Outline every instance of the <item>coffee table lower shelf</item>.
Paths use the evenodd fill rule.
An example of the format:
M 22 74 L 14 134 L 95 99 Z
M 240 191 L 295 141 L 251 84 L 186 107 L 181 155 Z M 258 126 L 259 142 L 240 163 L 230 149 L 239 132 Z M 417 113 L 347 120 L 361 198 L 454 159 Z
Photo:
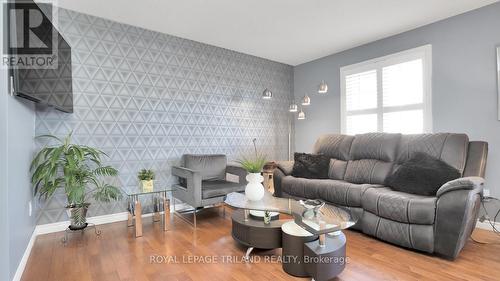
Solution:
M 292 245 L 295 247 L 303 247 L 303 257 L 300 261 L 304 261 L 305 275 L 312 277 L 315 280 L 328 280 L 333 278 L 342 272 L 345 266 L 345 252 L 346 240 L 345 235 L 341 233 L 335 236 L 326 235 L 326 241 L 325 246 L 320 246 L 317 238 L 313 241 L 307 242 L 300 245 Z M 249 255 L 254 248 L 261 249 L 271 249 L 282 248 L 282 232 L 281 225 L 292 220 L 283 220 L 277 219 L 273 220 L 268 224 L 264 224 L 263 220 L 256 219 L 249 215 L 245 216 L 246 210 L 241 209 L 233 210 L 232 217 L 232 237 L 239 243 L 248 247 L 244 259 L 249 260 Z M 284 256 L 283 260 L 293 261 L 293 259 L 288 259 Z M 284 267 L 293 267 L 293 265 L 289 264 Z

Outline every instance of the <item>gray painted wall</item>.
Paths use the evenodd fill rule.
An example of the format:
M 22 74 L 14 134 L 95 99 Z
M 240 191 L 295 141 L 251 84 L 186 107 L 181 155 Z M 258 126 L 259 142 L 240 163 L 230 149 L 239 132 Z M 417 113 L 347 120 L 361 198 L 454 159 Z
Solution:
M 433 81 L 432 86 L 433 126 L 434 132 L 454 132 L 467 133 L 471 140 L 483 140 L 489 142 L 489 156 L 487 170 L 487 186 L 496 197 L 500 196 L 500 156 L 500 123 L 497 119 L 497 94 L 495 46 L 500 45 L 500 2 L 492 5 L 394 36 L 300 65 L 294 68 L 294 84 L 295 96 L 298 101 L 307 91 L 313 100 L 311 106 L 306 109 L 307 119 L 296 123 L 295 131 L 296 151 L 310 151 L 315 140 L 322 133 L 340 133 L 340 78 L 339 68 L 348 65 L 428 44 L 432 44 L 433 52 Z M 327 81 L 330 91 L 325 97 L 314 94 L 321 79 Z
M 28 101 L 9 96 L 8 88 L 8 71 L 0 68 L 0 133 L 0 162 L 0 177 L 1 181 L 0 190 L 0 214 L 1 218 L 0 227 L 0 264 L 0 280 L 11 280 L 15 273 L 33 232 L 35 224 L 34 216 L 28 217 L 28 202 L 32 200 L 30 178 L 28 169 L 34 148 L 34 135 L 35 113 L 33 104 Z M 0 37 L 3 41 L 3 33 Z
M 136 173 L 142 168 L 151 168 L 157 172 L 157 185 L 168 185 L 177 180 L 169 174 L 171 165 L 177 163 L 183 153 L 225 153 L 231 159 L 253 151 L 251 139 L 257 137 L 260 148 L 272 159 L 286 159 L 288 154 L 288 106 L 293 94 L 293 70 L 290 66 L 216 47 L 75 12 L 61 9 L 59 13 L 59 29 L 72 48 L 74 106 L 75 114 L 67 114 L 52 110 L 36 112 L 36 134 L 53 134 L 62 136 L 73 130 L 75 142 L 100 148 L 110 156 L 109 163 L 121 171 L 117 185 L 137 186 Z M 53 199 L 45 203 L 38 224 L 67 220 L 64 208 L 66 201 L 64 194 L 57 194 Z M 88 216 L 109 214 L 125 211 L 125 205 L 123 201 L 106 204 L 92 204 Z M 262 100 L 261 95 L 265 88 L 271 89 L 275 95 L 272 100 Z
M 35 215 L 29 216 L 28 202 L 32 200 L 32 192 L 30 180 L 29 166 L 34 152 L 34 136 L 35 112 L 33 103 L 29 101 L 8 96 L 8 155 L 8 165 L 7 169 L 8 175 L 8 193 L 9 207 L 8 206 L 9 223 L 10 272 L 12 278 L 17 268 L 23 254 L 34 230 L 35 224 Z
M 3 133 L 0 136 L 0 280 L 10 280 L 9 255 L 9 234 L 8 199 L 8 188 L 7 168 L 8 160 L 6 156 L 8 151 L 7 140 L 7 134 Z M 0 68 L 0 132 L 7 132 L 7 126 L 8 114 L 7 110 L 8 86 L 8 79 L 7 81 L 8 72 L 6 69 Z M 1 38 L 3 38 L 3 28 L 0 30 Z M 0 5 L 3 5 L 3 1 L 0 1 Z M 1 49 L 3 45 L 3 40 L 0 47 Z M 1 13 L 0 18 L 2 17 L 3 13 Z

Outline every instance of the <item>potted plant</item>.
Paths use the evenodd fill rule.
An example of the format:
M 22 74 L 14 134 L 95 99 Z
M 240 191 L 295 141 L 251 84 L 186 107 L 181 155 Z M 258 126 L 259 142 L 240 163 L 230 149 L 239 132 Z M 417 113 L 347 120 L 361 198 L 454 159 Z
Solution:
M 140 181 L 141 187 L 143 190 L 144 191 L 152 191 L 153 189 L 153 183 L 155 178 L 155 174 L 152 170 L 146 169 L 142 169 L 138 174 L 138 178 Z
M 264 187 L 262 183 L 264 179 L 261 174 L 261 172 L 266 162 L 266 158 L 264 155 L 257 153 L 256 143 L 256 139 L 252 139 L 253 144 L 255 153 L 253 157 L 243 157 L 239 160 L 236 161 L 249 173 L 246 177 L 248 183 L 245 189 L 245 194 L 248 200 L 254 201 L 258 201 L 262 199 L 264 195 Z
M 71 133 L 63 139 L 50 135 L 44 135 L 36 137 L 38 138 L 50 138 L 58 141 L 57 145 L 45 147 L 38 152 L 32 161 L 30 169 L 32 173 L 32 182 L 34 186 L 34 194 L 46 199 L 53 195 L 56 190 L 60 188 L 64 190 L 68 203 L 67 207 L 71 222 L 70 229 L 82 229 L 87 226 L 86 219 L 87 210 L 90 204 L 88 201 L 90 196 L 99 201 L 106 202 L 113 200 L 117 200 L 121 197 L 121 193 L 117 187 L 103 182 L 99 179 L 104 176 L 115 176 L 119 173 L 116 169 L 110 166 L 103 166 L 101 160 L 102 155 L 108 156 L 103 151 L 83 145 L 79 145 L 71 143 Z
M 271 220 L 272 220 L 270 211 L 266 210 L 264 213 L 264 224 L 270 224 Z

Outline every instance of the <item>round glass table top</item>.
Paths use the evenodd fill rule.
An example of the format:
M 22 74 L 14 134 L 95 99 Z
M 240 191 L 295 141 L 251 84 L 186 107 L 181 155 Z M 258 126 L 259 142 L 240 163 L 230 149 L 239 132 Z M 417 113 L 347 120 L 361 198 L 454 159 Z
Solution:
M 334 232 L 351 227 L 356 223 L 358 219 L 349 209 L 331 204 L 326 204 L 322 201 L 318 200 L 297 200 L 289 198 L 284 198 L 274 197 L 270 192 L 266 191 L 263 199 L 256 201 L 249 201 L 243 193 L 234 192 L 226 195 L 225 203 L 233 207 L 249 210 L 267 211 L 276 212 L 292 215 L 295 222 L 306 230 L 313 234 L 322 234 Z

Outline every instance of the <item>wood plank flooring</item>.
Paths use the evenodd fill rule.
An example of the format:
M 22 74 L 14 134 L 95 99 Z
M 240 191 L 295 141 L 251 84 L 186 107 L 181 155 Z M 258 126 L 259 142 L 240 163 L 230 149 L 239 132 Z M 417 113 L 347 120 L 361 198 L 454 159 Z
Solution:
M 67 246 L 61 244 L 62 232 L 38 236 L 22 278 L 23 281 L 109 281 L 204 280 L 309 280 L 302 278 L 295 278 L 285 273 L 278 262 L 264 262 L 265 257 L 277 257 L 282 250 L 260 251 L 253 252 L 254 259 L 252 263 L 244 263 L 241 259 L 246 249 L 238 245 L 231 237 L 230 208 L 223 218 L 216 209 L 199 214 L 197 231 L 181 220 L 172 216 L 171 230 L 164 232 L 160 223 L 153 223 L 151 218 L 144 218 L 143 238 L 134 238 L 134 228 L 127 228 L 127 222 L 121 222 L 98 226 L 102 231 L 101 237 L 97 238 L 91 230 L 82 235 L 78 233 L 70 236 Z M 355 231 L 345 231 L 348 240 L 347 251 L 349 262 L 337 280 L 497 280 L 500 276 L 500 244 L 484 245 L 469 241 L 456 261 L 449 261 L 404 249 L 380 241 Z M 493 233 L 482 230 L 476 230 L 473 237 L 485 241 L 500 241 Z M 195 263 L 194 257 L 205 258 L 206 263 Z M 222 259 L 227 257 L 238 259 L 233 263 Z M 216 263 L 210 263 L 208 256 L 215 256 Z M 152 256 L 155 257 L 157 263 L 151 262 Z

